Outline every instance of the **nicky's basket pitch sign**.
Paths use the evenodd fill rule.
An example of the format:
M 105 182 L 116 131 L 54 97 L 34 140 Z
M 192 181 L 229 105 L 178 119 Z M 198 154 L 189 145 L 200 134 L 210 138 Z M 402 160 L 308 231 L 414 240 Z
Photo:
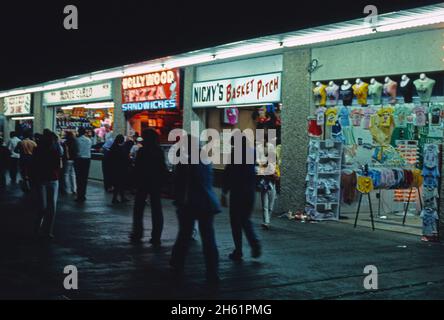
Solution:
M 4 100 L 4 115 L 7 116 L 26 115 L 31 113 L 31 94 L 25 94 L 23 95 L 22 95 L 7 97 Z
M 244 104 L 271 103 L 280 102 L 281 98 L 281 72 L 238 78 L 201 82 L 193 83 L 193 89 L 192 104 L 194 108 L 230 105 L 234 105 L 238 106 Z
M 126 77 L 122 79 L 122 108 L 124 112 L 133 111 L 172 109 L 176 109 L 179 107 L 180 87 L 180 73 L 179 69 L 174 69 L 170 70 L 165 70 L 157 72 Z

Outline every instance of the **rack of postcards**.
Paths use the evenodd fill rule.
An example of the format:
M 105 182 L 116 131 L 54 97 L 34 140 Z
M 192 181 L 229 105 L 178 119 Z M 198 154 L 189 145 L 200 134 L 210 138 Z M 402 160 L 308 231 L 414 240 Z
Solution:
M 307 164 L 306 191 L 306 199 L 307 205 L 305 210 L 307 215 L 314 220 L 338 220 L 340 207 L 340 184 L 343 149 L 343 143 L 330 140 L 326 140 L 310 139 L 309 146 Z

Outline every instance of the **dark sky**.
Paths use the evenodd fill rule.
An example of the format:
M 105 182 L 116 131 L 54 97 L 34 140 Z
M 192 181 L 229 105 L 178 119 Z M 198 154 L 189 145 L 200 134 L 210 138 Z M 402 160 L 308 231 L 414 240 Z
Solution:
M 65 0 L 51 1 L 29 1 L 13 0 L 0 2 L 0 90 L 29 85 L 64 77 L 146 60 L 163 56 L 268 34 L 273 34 L 296 30 L 303 28 L 362 17 L 364 5 L 376 4 L 380 13 L 442 2 L 434 1 L 387 0 L 383 1 L 347 1 L 303 0 L 304 6 L 301 0 L 251 0 L 206 0 L 144 0 L 106 1 L 100 0 L 78 1 Z M 79 11 L 79 31 L 66 31 L 63 27 L 63 7 L 70 4 L 75 4 Z

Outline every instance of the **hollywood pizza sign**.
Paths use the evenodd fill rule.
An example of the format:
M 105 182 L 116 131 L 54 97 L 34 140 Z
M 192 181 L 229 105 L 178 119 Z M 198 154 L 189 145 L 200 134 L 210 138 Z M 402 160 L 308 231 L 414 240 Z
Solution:
M 194 108 L 230 105 L 255 104 L 280 102 L 281 98 L 281 73 L 274 73 L 270 74 L 258 75 L 247 77 L 203 82 L 193 83 L 193 99 L 192 104 Z

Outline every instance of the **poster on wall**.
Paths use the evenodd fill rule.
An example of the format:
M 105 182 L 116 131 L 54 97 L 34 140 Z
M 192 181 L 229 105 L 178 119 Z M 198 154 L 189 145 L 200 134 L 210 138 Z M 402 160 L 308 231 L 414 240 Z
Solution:
M 153 110 L 174 109 L 178 109 L 180 98 L 180 73 L 179 69 L 174 69 L 170 70 L 167 70 L 145 74 L 126 77 L 122 79 L 122 108 L 124 112 L 132 111 Z
M 72 88 L 47 92 L 43 93 L 43 105 L 47 106 L 54 105 L 64 105 L 74 103 L 85 103 L 98 101 L 113 100 L 112 87 L 112 81 L 102 83 Z
M 238 78 L 220 80 L 194 83 L 193 85 L 192 104 L 193 108 L 206 107 L 213 107 L 231 105 L 255 104 L 272 103 L 280 102 L 281 98 L 281 72 Z
M 4 98 L 4 115 L 7 116 L 26 115 L 31 113 L 31 94 L 24 94 L 26 95 L 21 95 L 9 97 Z

